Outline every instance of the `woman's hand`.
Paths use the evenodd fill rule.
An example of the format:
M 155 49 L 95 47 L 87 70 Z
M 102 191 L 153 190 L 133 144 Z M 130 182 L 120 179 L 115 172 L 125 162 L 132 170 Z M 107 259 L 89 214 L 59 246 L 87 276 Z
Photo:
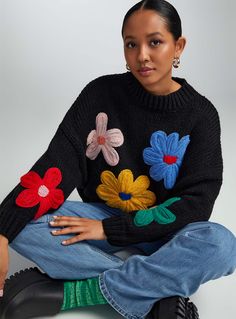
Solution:
M 55 230 L 51 232 L 54 236 L 69 234 L 76 234 L 76 235 L 62 242 L 63 245 L 67 245 L 75 243 L 80 241 L 87 240 L 105 240 L 106 238 L 103 227 L 102 222 L 98 220 L 89 219 L 85 218 L 74 217 L 64 216 L 54 216 L 54 221 L 50 222 L 51 227 L 65 227 L 59 230 Z
M 8 239 L 5 237 L 1 235 L 0 236 L 0 299 L 3 295 L 3 293 L 5 281 L 6 276 L 7 276 L 9 264 L 8 243 Z

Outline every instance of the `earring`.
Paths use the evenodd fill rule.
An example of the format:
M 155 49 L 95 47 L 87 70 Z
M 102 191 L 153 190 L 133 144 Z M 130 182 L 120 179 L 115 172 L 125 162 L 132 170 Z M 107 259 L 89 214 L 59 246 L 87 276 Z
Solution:
M 126 68 L 129 72 L 130 70 L 130 68 L 128 64 L 126 64 Z
M 178 68 L 180 65 L 180 61 L 179 57 L 175 57 L 173 61 L 173 66 L 174 68 Z

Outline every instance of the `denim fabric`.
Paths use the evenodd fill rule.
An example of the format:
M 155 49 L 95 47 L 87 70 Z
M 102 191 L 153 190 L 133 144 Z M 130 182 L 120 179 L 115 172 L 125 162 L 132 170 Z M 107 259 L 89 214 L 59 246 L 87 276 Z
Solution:
M 68 279 L 72 280 L 89 278 L 97 276 L 104 271 L 112 268 L 116 268 L 123 264 L 123 259 L 113 254 L 123 250 L 125 248 L 111 245 L 105 240 L 89 240 L 66 246 L 60 245 L 64 239 L 72 237 L 72 235 L 55 236 L 51 235 L 51 231 L 57 228 L 49 226 L 49 222 L 53 219 L 53 215 L 62 216 L 73 216 L 89 218 L 99 220 L 109 217 L 121 214 L 121 210 L 112 208 L 102 203 L 85 203 L 77 201 L 67 201 L 53 214 L 47 214 L 36 220 L 32 220 L 20 233 L 11 244 L 12 248 L 25 257 L 36 263 L 41 269 L 47 273 L 50 277 L 60 279 Z M 131 251 L 139 251 L 140 254 L 149 254 L 157 250 L 163 243 L 163 241 L 149 243 L 144 243 L 130 247 Z
M 236 266 L 236 240 L 234 235 L 222 225 L 210 222 L 198 222 L 190 224 L 174 234 L 170 235 L 162 240 L 150 243 L 143 243 L 134 245 L 128 249 L 136 248 L 136 253 L 124 260 L 116 254 L 125 248 L 111 245 L 105 240 L 100 241 L 94 240 L 85 241 L 68 246 L 60 245 L 63 240 L 72 235 L 52 236 L 50 232 L 52 229 L 49 224 L 53 217 L 50 213 L 38 219 L 29 223 L 14 240 L 11 244 L 12 248 L 22 255 L 33 261 L 51 277 L 68 280 L 82 279 L 99 276 L 100 286 L 102 293 L 110 305 L 123 316 L 130 319 L 143 319 L 157 300 L 174 295 L 189 296 L 195 292 L 201 284 L 213 279 L 232 274 Z M 123 213 L 118 209 L 111 208 L 101 203 L 86 203 L 75 201 L 66 201 L 53 215 L 62 215 L 83 217 L 100 220 Z
M 133 319 L 141 319 L 146 317 L 155 302 L 163 298 L 176 295 L 185 296 L 190 296 L 198 289 L 200 285 L 210 280 L 216 279 L 222 276 L 230 275 L 234 272 L 236 265 L 236 240 L 234 235 L 223 226 L 210 222 L 197 222 L 188 225 L 174 235 L 172 239 L 158 250 L 149 256 L 144 256 L 138 255 L 132 256 L 125 261 L 123 265 L 116 269 L 110 269 L 100 275 L 100 287 L 103 294 L 109 303 L 115 309 L 126 318 Z

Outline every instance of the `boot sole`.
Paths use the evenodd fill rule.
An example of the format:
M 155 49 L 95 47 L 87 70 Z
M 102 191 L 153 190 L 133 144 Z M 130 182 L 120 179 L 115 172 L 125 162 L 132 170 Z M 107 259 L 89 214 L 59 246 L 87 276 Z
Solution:
M 174 296 L 174 297 L 165 298 L 159 301 L 159 313 L 157 317 L 160 319 L 199 319 L 199 316 L 197 307 L 192 302 L 191 303 L 189 298 L 186 298 L 178 296 Z

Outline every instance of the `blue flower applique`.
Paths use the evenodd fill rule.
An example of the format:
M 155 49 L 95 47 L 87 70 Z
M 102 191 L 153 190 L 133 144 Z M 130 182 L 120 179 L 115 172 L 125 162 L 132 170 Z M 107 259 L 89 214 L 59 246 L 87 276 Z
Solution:
M 144 161 L 147 165 L 151 165 L 149 173 L 152 178 L 157 181 L 164 179 L 164 185 L 166 189 L 172 189 L 176 181 L 183 158 L 187 147 L 190 141 L 189 135 L 184 136 L 179 141 L 179 134 L 175 132 L 168 135 L 162 131 L 157 131 L 152 134 L 150 141 L 151 147 L 144 148 L 143 155 Z

